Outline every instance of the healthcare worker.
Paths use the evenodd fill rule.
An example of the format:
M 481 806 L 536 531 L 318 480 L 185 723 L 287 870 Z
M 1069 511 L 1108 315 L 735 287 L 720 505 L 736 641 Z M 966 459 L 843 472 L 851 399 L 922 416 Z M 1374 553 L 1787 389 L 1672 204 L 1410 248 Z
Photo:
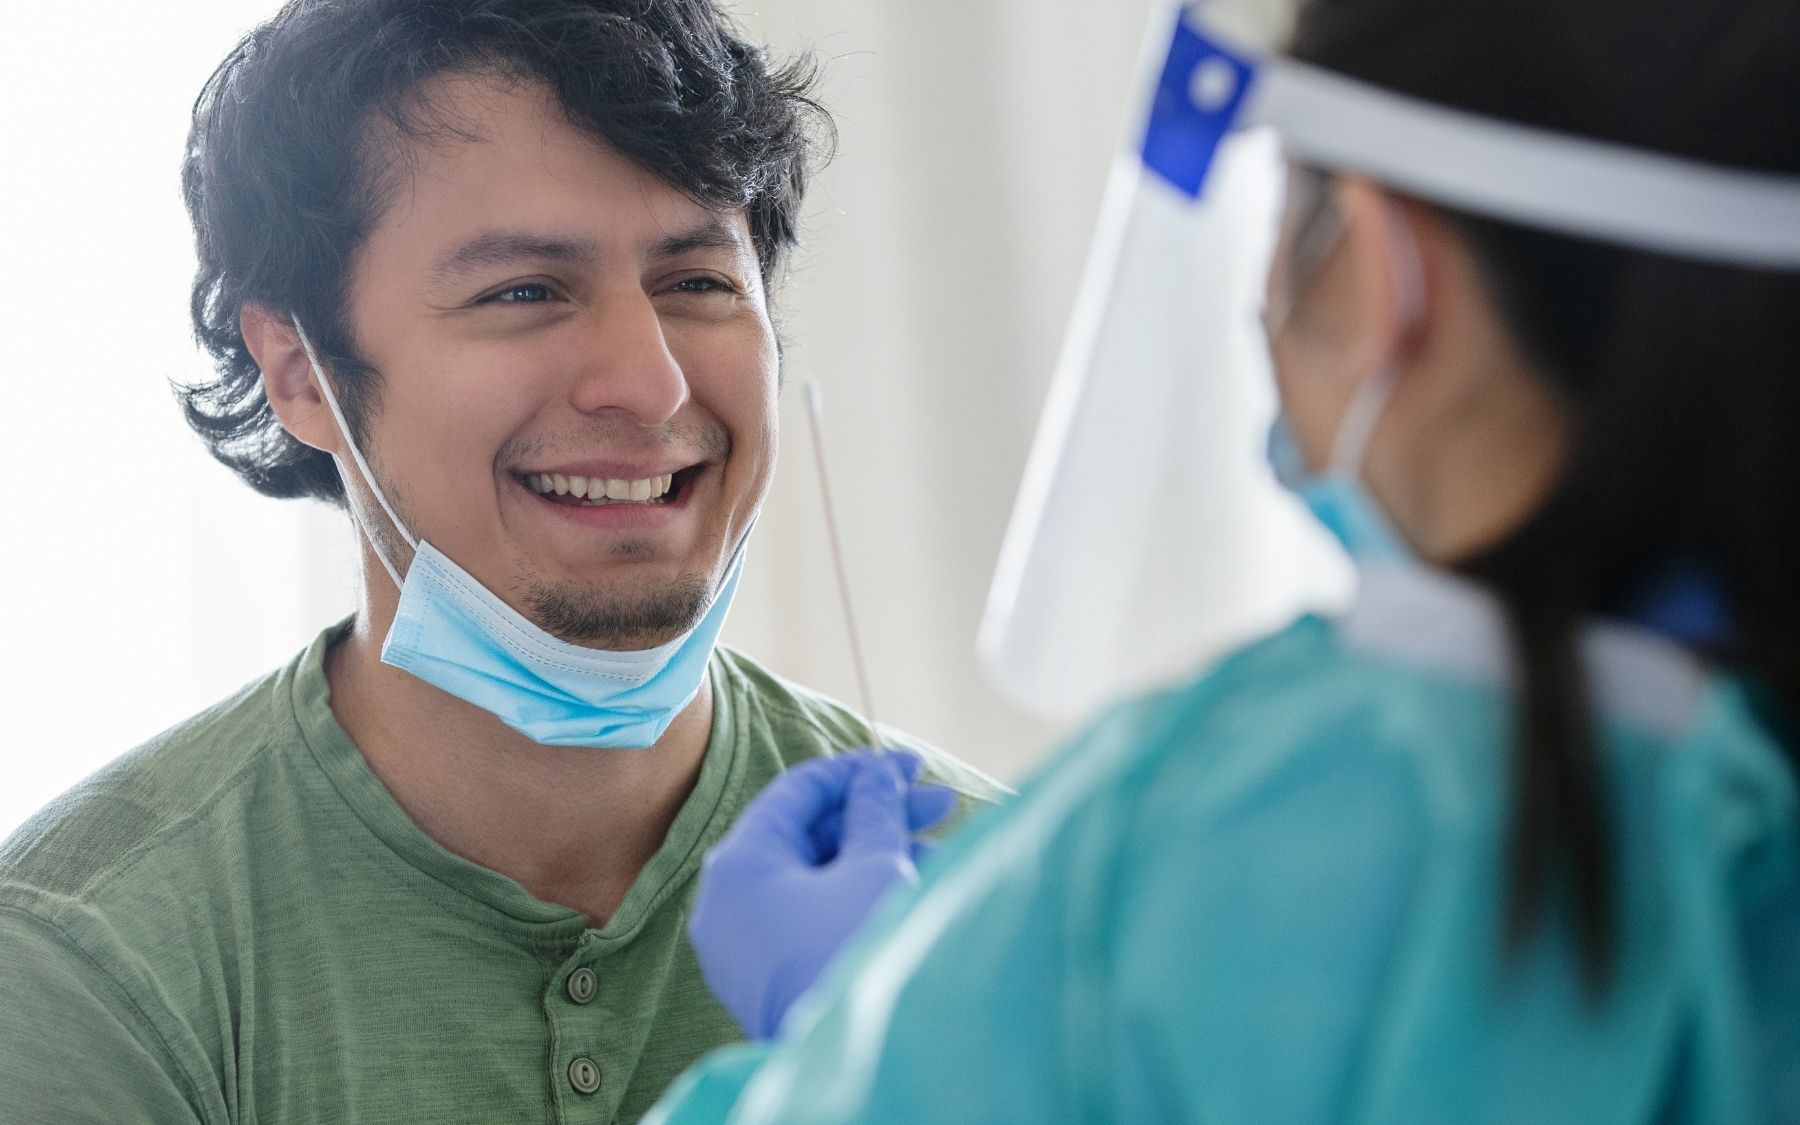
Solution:
M 1259 52 L 1202 8 L 1182 14 L 1165 77 L 1185 154 L 1164 164 L 1199 194 L 1257 124 L 1274 126 L 1294 167 L 1266 310 L 1283 414 L 1272 446 L 1277 467 L 1359 563 L 1358 595 L 1339 619 L 1308 618 L 1235 654 L 1186 686 L 1116 706 L 1008 805 L 969 828 L 912 880 L 907 774 L 891 756 L 859 755 L 798 769 L 769 788 L 711 857 L 690 928 L 709 982 L 759 1043 L 713 1055 L 676 1084 L 651 1121 L 1739 1122 L 1800 1120 L 1800 843 L 1794 767 L 1800 724 L 1800 5 L 1764 1 L 1321 0 L 1301 12 L 1284 53 Z

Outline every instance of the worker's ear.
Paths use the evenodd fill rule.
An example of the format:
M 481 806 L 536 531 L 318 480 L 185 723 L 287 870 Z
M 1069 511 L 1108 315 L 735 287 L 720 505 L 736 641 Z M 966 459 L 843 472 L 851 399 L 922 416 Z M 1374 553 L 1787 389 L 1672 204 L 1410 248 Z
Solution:
M 1444 232 L 1423 208 L 1396 199 L 1384 188 L 1359 176 L 1345 175 L 1335 180 L 1335 205 L 1342 214 L 1343 235 L 1339 243 L 1338 323 L 1341 329 L 1337 345 L 1348 353 L 1350 370 L 1365 374 L 1387 368 L 1404 368 L 1417 348 L 1422 324 L 1428 317 L 1428 282 L 1427 243 L 1434 247 Z
M 1408 220 L 1372 181 L 1336 173 L 1318 184 L 1319 195 L 1290 195 L 1290 216 L 1270 279 L 1271 346 L 1285 419 L 1310 468 L 1318 472 L 1327 468 L 1358 392 L 1371 380 L 1390 377 L 1400 366 L 1411 331 L 1407 292 L 1410 246 L 1404 241 L 1411 231 L 1396 228 Z
M 334 455 L 342 450 L 342 439 L 316 380 L 315 373 L 292 323 L 258 302 L 246 302 L 239 316 L 240 331 L 250 354 L 260 368 L 265 395 L 284 430 L 301 443 Z

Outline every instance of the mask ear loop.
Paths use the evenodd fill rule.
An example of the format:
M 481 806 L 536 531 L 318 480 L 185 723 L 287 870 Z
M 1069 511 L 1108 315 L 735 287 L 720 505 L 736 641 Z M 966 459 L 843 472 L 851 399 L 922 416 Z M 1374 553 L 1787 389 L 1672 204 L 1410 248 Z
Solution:
M 1328 471 L 1358 480 L 1376 427 L 1397 382 L 1398 362 L 1390 360 L 1362 384 L 1353 395 L 1333 446 Z M 1397 244 L 1395 286 L 1402 330 L 1407 333 L 1417 326 L 1424 313 L 1424 274 L 1422 254 L 1411 230 L 1397 204 L 1385 197 L 1382 201 L 1385 224 Z
M 330 378 L 326 373 L 308 336 L 296 317 L 292 323 L 303 350 L 320 385 L 323 397 L 337 425 L 361 477 L 395 530 L 416 554 L 419 545 L 389 503 L 352 436 L 352 432 L 341 409 Z M 403 577 L 382 546 L 380 537 L 373 534 L 363 520 L 355 514 L 355 504 L 352 511 L 370 545 L 397 588 L 403 588 Z M 339 465 L 340 474 L 345 476 L 341 459 Z

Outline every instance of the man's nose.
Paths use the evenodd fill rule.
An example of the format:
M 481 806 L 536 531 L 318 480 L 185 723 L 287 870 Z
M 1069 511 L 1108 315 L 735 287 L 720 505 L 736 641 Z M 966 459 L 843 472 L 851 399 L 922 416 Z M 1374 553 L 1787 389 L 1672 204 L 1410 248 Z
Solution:
M 612 409 L 625 411 L 641 424 L 656 425 L 668 421 L 690 397 L 684 372 L 670 349 L 655 305 L 647 293 L 623 293 L 605 302 L 594 317 L 576 372 L 570 396 L 573 407 L 587 414 Z

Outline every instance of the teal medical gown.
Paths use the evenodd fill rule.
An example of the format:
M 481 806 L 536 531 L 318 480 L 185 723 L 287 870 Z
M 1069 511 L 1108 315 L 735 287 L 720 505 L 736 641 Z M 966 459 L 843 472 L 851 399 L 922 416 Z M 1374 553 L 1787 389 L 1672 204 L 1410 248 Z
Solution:
M 1622 940 L 1610 1000 L 1601 1008 L 1586 1001 L 1565 916 L 1550 922 L 1512 962 L 1500 951 L 1509 707 L 1502 626 L 1487 595 L 1442 574 L 1371 571 L 1353 609 L 1336 623 L 1309 618 L 1233 657 L 1187 688 L 1125 704 L 1103 717 L 1013 802 L 974 824 L 928 867 L 922 885 L 898 894 L 788 1018 L 779 1040 L 716 1052 L 686 1074 L 649 1122 L 1511 1122 L 1800 1122 L 1800 866 L 1794 774 L 1754 719 L 1743 689 L 1650 633 L 1598 624 L 1583 637 L 1611 785 Z

